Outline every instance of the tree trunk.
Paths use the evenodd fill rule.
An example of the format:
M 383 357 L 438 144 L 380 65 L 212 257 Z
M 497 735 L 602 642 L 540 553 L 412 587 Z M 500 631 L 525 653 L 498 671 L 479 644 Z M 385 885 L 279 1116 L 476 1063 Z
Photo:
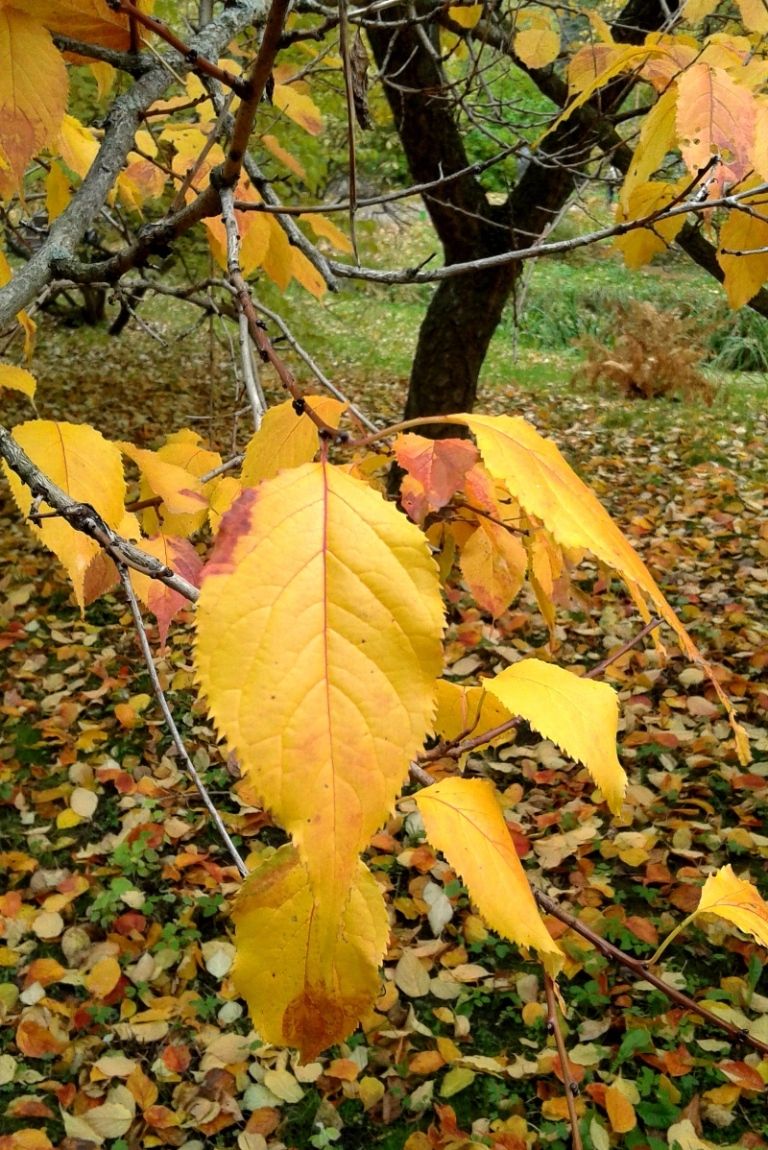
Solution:
M 412 9 L 399 5 L 387 8 L 381 28 L 369 24 L 367 31 L 413 180 L 418 183 L 445 181 L 422 197 L 444 249 L 445 264 L 464 262 L 527 246 L 544 234 L 585 176 L 585 169 L 607 121 L 628 92 L 625 76 L 608 86 L 546 139 L 502 206 L 491 204 L 476 174 L 463 171 L 470 166 L 458 125 L 455 96 L 442 68 L 436 27 L 427 20 L 417 26 L 408 20 Z M 523 265 L 511 262 L 504 266 L 440 281 L 432 297 L 420 330 L 409 382 L 405 417 L 412 418 L 472 410 L 477 393 L 479 374 L 492 337 Z M 646 31 L 663 25 L 666 5 L 656 0 L 628 0 L 614 27 L 618 41 L 640 41 Z M 531 75 L 554 102 L 562 106 L 567 98 L 567 86 L 550 68 Z M 455 429 L 435 424 L 426 435 L 456 434 Z M 423 19 L 428 8 L 417 3 L 416 10 Z
M 410 375 L 409 390 L 405 411 L 405 419 L 472 410 L 476 397 L 479 376 L 489 345 L 513 286 L 517 265 L 509 264 L 502 267 L 442 280 L 438 285 L 421 325 Z M 424 433 L 437 437 L 457 434 L 457 428 L 447 425 L 437 425 Z

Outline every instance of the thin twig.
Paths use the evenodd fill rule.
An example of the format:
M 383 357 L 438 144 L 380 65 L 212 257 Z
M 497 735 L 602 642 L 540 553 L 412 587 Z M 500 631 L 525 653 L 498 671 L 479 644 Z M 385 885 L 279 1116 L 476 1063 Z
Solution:
M 712 1012 L 650 971 L 646 962 L 632 957 L 597 934 L 573 915 L 561 908 L 555 900 L 539 891 L 534 890 L 535 899 L 542 910 L 552 915 L 589 941 L 608 958 L 619 964 L 663 993 L 668 999 L 700 1016 L 712 1025 L 724 1031 L 736 1042 L 744 1043 L 768 1056 L 768 1045 L 753 1037 L 748 1031 L 729 1022 Z
M 571 1075 L 567 1052 L 558 1014 L 554 980 L 549 974 L 544 972 L 544 981 L 548 1014 L 548 1026 L 554 1035 L 560 1062 L 570 1124 L 572 1132 L 572 1150 L 584 1150 L 580 1132 L 575 1100 L 579 1088 Z
M 114 10 L 128 15 L 132 25 L 141 24 L 182 55 L 192 70 L 214 78 L 240 95 L 249 95 L 249 90 L 247 82 L 208 60 L 183 41 L 162 21 L 152 17 L 127 0 L 107 0 L 109 7 Z
M 130 609 L 138 639 L 154 693 L 173 741 L 189 775 L 198 791 L 214 825 L 225 847 L 243 878 L 249 874 L 245 863 L 226 829 L 222 818 L 189 755 L 174 719 L 160 682 L 136 595 L 126 565 L 119 563 L 118 568 L 122 584 Z
M 221 189 L 222 218 L 225 226 L 227 242 L 227 268 L 229 277 L 236 295 L 239 310 L 238 323 L 240 352 L 243 380 L 253 416 L 254 428 L 258 431 L 266 410 L 266 404 L 254 372 L 248 319 L 244 305 L 244 296 L 240 289 L 245 283 L 239 261 L 240 237 L 234 206 L 234 194 L 231 188 L 226 187 Z

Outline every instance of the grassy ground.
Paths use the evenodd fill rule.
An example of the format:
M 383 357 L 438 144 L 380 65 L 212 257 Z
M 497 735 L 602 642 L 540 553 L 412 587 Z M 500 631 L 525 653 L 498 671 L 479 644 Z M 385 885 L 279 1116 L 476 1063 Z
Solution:
M 55 562 L 33 545 L 7 499 L 0 507 L 0 855 L 9 887 L 0 902 L 0 1150 L 83 1150 L 94 1141 L 113 1150 L 155 1145 L 263 1150 L 287 1146 L 438 1150 L 566 1148 L 561 1076 L 546 1025 L 539 972 L 479 925 L 460 886 L 419 841 L 406 798 L 370 862 L 393 894 L 393 932 L 382 994 L 369 1030 L 307 1068 L 254 1038 L 227 975 L 231 952 L 227 907 L 236 879 L 177 764 L 152 703 L 120 599 L 108 595 L 79 617 Z M 741 769 L 712 691 L 674 650 L 664 667 L 649 647 L 624 658 L 609 674 L 622 699 L 622 759 L 632 779 L 631 801 L 620 820 L 608 819 L 585 775 L 532 736 L 470 761 L 470 771 L 491 776 L 505 796 L 519 849 L 534 880 L 564 899 L 599 933 L 642 957 L 694 906 L 704 869 L 730 861 L 768 893 L 768 776 L 766 452 L 766 377 L 706 368 L 720 385 L 713 407 L 663 400 L 633 403 L 574 378 L 580 357 L 572 338 L 610 336 L 613 303 L 631 294 L 702 315 L 711 335 L 731 323 L 713 287 L 679 263 L 629 277 L 612 256 L 540 265 L 497 334 L 483 377 L 481 406 L 524 415 L 555 438 L 630 535 L 712 661 L 751 736 L 755 763 Z M 673 1008 L 647 985 L 633 983 L 571 932 L 564 933 L 568 1040 L 586 1149 L 670 1150 L 670 1126 L 691 1146 L 764 1147 L 768 1061 Z M 230 445 L 233 401 L 229 353 L 217 325 L 181 336 L 191 319 L 174 308 L 152 306 L 142 313 L 162 342 L 133 326 L 117 341 L 100 330 L 46 328 L 36 364 L 43 415 L 92 421 L 107 434 L 152 445 L 167 430 L 191 424 L 224 450 Z M 401 409 L 413 341 L 429 290 L 345 292 L 318 305 L 294 292 L 282 303 L 265 287 L 265 302 L 286 312 L 297 335 L 329 374 L 374 416 L 394 419 Z M 712 922 L 688 933 L 667 964 L 675 984 L 768 1041 L 764 950 Z M 158 661 L 198 764 L 244 852 L 278 841 L 278 831 L 236 793 L 206 716 L 190 692 L 189 631 L 180 626 Z M 542 652 L 546 629 L 527 595 L 494 625 L 461 594 L 451 612 L 448 646 L 452 660 L 470 655 L 469 677 L 503 665 L 506 652 Z M 585 580 L 580 602 L 560 612 L 558 661 L 584 667 L 627 638 L 639 625 L 615 581 L 594 595 Z M 430 235 L 420 228 L 378 238 L 381 262 L 428 254 Z M 425 920 L 424 883 L 442 887 L 454 916 L 436 941 Z M 416 993 L 396 971 L 408 951 L 431 977 L 429 993 Z M 97 795 L 97 814 L 72 821 L 70 803 L 76 787 Z M 605 1099 L 625 1091 L 637 1124 L 625 1128 Z M 20 404 L 7 406 L 8 419 L 25 417 Z

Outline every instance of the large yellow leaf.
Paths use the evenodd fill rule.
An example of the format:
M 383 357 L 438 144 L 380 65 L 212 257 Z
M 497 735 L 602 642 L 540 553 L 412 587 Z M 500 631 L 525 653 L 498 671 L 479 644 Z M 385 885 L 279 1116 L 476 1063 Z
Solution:
M 748 201 L 744 203 L 748 211 L 731 210 L 720 230 L 717 260 L 724 273 L 724 285 L 731 307 L 738 308 L 749 302 L 768 279 L 768 240 L 768 215 L 763 197 L 758 197 L 754 203 Z M 726 253 L 757 251 L 753 255 L 730 254 Z
M 686 0 L 682 13 L 682 17 L 686 20 L 692 23 L 696 23 L 712 13 L 718 6 L 721 0 Z M 759 4 L 761 0 L 756 0 Z
M 569 671 L 533 658 L 527 658 L 506 668 L 494 677 L 484 680 L 484 688 L 496 697 L 511 714 L 521 715 L 539 732 L 563 749 L 569 756 L 585 765 L 602 792 L 613 813 L 620 811 L 627 783 L 627 777 L 616 756 L 618 705 L 616 693 L 609 685 L 580 677 Z
M 344 906 L 324 906 L 322 913 L 331 913 L 330 930 L 320 923 L 308 873 L 295 848 L 285 844 L 245 881 L 233 909 L 237 951 L 232 977 L 238 991 L 246 1000 L 259 1033 L 267 1042 L 298 1047 L 306 1060 L 347 1037 L 376 997 L 380 983 L 378 968 L 387 946 L 389 926 L 381 889 L 365 866 L 358 861 L 349 898 Z
M 318 428 L 307 414 L 297 414 L 290 399 L 269 409 L 264 416 L 261 426 L 251 439 L 247 447 L 242 467 L 241 480 L 244 486 L 251 486 L 276 475 L 282 470 L 296 467 L 313 459 L 319 448 Z M 345 405 L 332 397 L 308 396 L 305 401 L 324 421 L 336 428 Z
M 360 853 L 393 804 L 432 720 L 434 683 L 441 668 L 442 611 L 436 567 L 422 533 L 365 483 L 324 462 L 294 468 L 245 491 L 225 517 L 205 572 L 197 611 L 196 663 L 198 678 L 217 728 L 237 755 L 255 790 L 293 837 L 308 868 L 318 908 L 343 908 Z
M 124 513 L 125 487 L 120 451 L 91 426 L 38 420 L 17 426 L 12 433 L 19 444 L 41 471 L 75 500 L 91 504 L 112 529 L 117 529 Z M 32 526 L 33 531 L 64 565 L 74 586 L 76 598 L 82 609 L 84 605 L 84 578 L 89 565 L 101 549 L 95 541 L 75 530 L 62 518 L 53 516 L 42 520 L 40 526 Z M 23 515 L 28 516 L 33 502 L 29 489 L 5 466 L 13 495 Z M 50 509 L 43 505 L 42 512 Z
M 751 153 L 755 138 L 756 104 L 754 95 L 748 88 L 736 83 L 725 69 L 696 62 L 678 78 L 677 126 L 682 157 L 692 174 L 707 166 L 713 155 L 719 155 L 728 173 L 731 183 L 740 180 L 751 170 Z
M 63 58 L 53 44 L 50 33 L 37 21 L 16 8 L 0 7 L 0 143 L 0 151 L 6 158 L 17 186 L 21 184 L 26 166 L 34 154 L 55 138 L 66 107 L 68 87 L 68 78 Z
M 111 10 L 105 0 L 13 0 L 14 6 L 32 15 L 49 29 L 76 39 L 120 50 L 128 50 L 131 44 L 128 18 Z M 139 0 L 138 7 L 151 12 L 154 0 Z
M 462 877 L 474 902 L 489 926 L 520 946 L 536 948 L 547 970 L 555 975 L 562 964 L 563 954 L 546 929 L 507 827 L 493 786 L 489 781 L 449 778 L 430 786 L 419 793 L 416 799 L 430 843 L 445 854 L 450 863 Z
M 726 920 L 753 937 L 764 946 L 768 948 L 768 906 L 752 883 L 736 876 L 731 865 L 727 865 L 708 877 L 702 890 L 699 904 L 693 917 L 703 913 L 710 913 Z

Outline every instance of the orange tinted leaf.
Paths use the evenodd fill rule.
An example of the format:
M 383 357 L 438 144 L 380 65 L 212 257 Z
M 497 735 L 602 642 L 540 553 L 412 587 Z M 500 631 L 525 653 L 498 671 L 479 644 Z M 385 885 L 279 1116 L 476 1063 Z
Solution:
M 574 759 L 584 764 L 601 790 L 611 810 L 616 814 L 620 811 L 627 783 L 627 777 L 617 758 L 616 745 L 619 712 L 616 692 L 607 684 L 581 678 L 572 672 L 530 657 L 508 667 L 497 675 L 484 681 L 484 687 L 499 700 L 511 714 L 520 714 L 537 730 L 560 747 Z
M 298 160 L 282 146 L 275 136 L 270 134 L 266 134 L 261 137 L 262 142 L 272 154 L 277 159 L 286 167 L 301 179 L 306 181 L 307 177 L 306 171 Z
M 307 1059 L 347 1037 L 379 992 L 378 967 L 387 945 L 389 930 L 381 889 L 362 862 L 357 861 L 349 897 L 342 903 L 317 907 L 308 875 L 295 848 L 286 844 L 245 880 L 233 909 L 236 932 L 237 951 L 232 976 L 239 993 L 246 999 L 260 1034 L 269 1042 L 297 1047 Z M 329 914 L 330 922 L 319 920 Z
M 605 1104 L 608 1117 L 612 1130 L 616 1133 L 626 1133 L 634 1129 L 637 1124 L 637 1119 L 633 1105 L 617 1085 L 613 1084 L 606 1089 L 605 1096 Z
M 402 483 L 402 504 L 412 519 L 420 523 L 429 512 L 441 509 L 463 485 L 466 473 L 478 460 L 477 448 L 466 440 L 454 439 L 431 440 L 419 435 L 405 434 L 394 439 L 393 448 L 398 464 L 408 473 Z
M 117 447 L 137 465 L 149 490 L 155 495 L 160 497 L 164 505 L 157 514 L 185 515 L 199 513 L 202 508 L 207 508 L 207 502 L 202 493 L 202 486 L 196 476 L 179 466 L 164 459 L 156 452 L 138 448 L 128 442 L 118 442 Z
M 528 563 L 527 553 L 520 539 L 500 524 L 480 517 L 477 527 L 461 550 L 460 569 L 470 591 L 479 606 L 497 618 L 510 606 L 522 587 Z
M 81 40 L 119 50 L 128 50 L 131 45 L 130 29 L 128 18 L 111 10 L 105 0 L 13 0 L 14 6 L 30 13 L 51 30 Z M 151 11 L 154 0 L 139 0 L 138 6 L 145 11 Z
M 741 180 L 751 169 L 751 152 L 755 136 L 756 106 L 754 95 L 749 89 L 736 83 L 723 68 L 711 67 L 703 63 L 695 63 L 683 72 L 678 79 L 677 126 L 683 159 L 691 172 L 695 173 L 707 165 L 714 155 L 719 155 L 728 172 L 731 182 Z
M 756 1069 L 743 1061 L 726 1060 L 717 1064 L 717 1068 L 734 1084 L 745 1090 L 760 1092 L 766 1090 L 766 1084 Z
M 159 535 L 149 540 L 141 540 L 141 549 L 159 560 L 193 585 L 198 587 L 202 566 L 202 560 L 191 543 L 187 540 L 171 536 Z M 165 643 L 170 623 L 177 612 L 188 606 L 188 602 L 182 595 L 158 581 L 131 570 L 130 576 L 137 594 L 146 607 L 156 615 L 161 645 Z
M 17 186 L 21 184 L 25 168 L 36 152 L 55 138 L 65 110 L 68 90 L 68 77 L 62 56 L 54 46 L 50 34 L 41 24 L 14 4 L 14 7 L 0 7 L 0 60 L 4 61 L 0 73 L 0 153 L 6 157 Z
M 537 949 L 546 968 L 556 974 L 563 961 L 562 953 L 546 929 L 507 827 L 493 785 L 488 781 L 453 778 L 443 780 L 421 791 L 416 798 L 430 842 L 445 854 L 451 864 L 463 878 L 480 913 L 492 928 L 518 945 Z
M 768 947 L 768 906 L 752 883 L 736 876 L 730 863 L 708 877 L 702 889 L 700 900 L 694 914 L 711 913 L 730 922 L 744 932 L 751 935 L 764 946 Z
M 58 1037 L 49 1026 L 44 1024 L 33 1017 L 26 1017 L 21 1020 L 16 1031 L 15 1041 L 20 1052 L 25 1056 L 31 1058 L 42 1058 L 60 1054 L 66 1048 L 66 1041 Z
M 317 238 L 326 238 L 338 250 L 352 254 L 353 249 L 350 240 L 331 220 L 319 213 L 309 213 L 299 217 L 300 221 L 307 223 Z
M 323 128 L 323 122 L 321 113 L 311 98 L 307 95 L 297 90 L 293 85 L 287 84 L 275 83 L 272 95 L 272 103 L 313 136 L 319 134 Z
M 28 422 L 14 428 L 14 437 L 36 465 L 55 483 L 76 501 L 90 503 L 110 527 L 117 529 L 124 513 L 125 486 L 120 451 L 91 426 L 38 420 Z M 79 605 L 84 606 L 84 581 L 88 566 L 101 550 L 98 543 L 75 530 L 58 516 L 42 521 L 40 526 L 30 525 L 33 532 L 57 556 L 68 571 Z M 28 516 L 32 503 L 31 494 L 13 472 L 6 468 L 11 491 L 23 515 Z
M 118 961 L 113 957 L 107 957 L 97 962 L 85 977 L 85 985 L 88 991 L 97 998 L 105 998 L 116 988 L 121 976 L 121 969 Z

